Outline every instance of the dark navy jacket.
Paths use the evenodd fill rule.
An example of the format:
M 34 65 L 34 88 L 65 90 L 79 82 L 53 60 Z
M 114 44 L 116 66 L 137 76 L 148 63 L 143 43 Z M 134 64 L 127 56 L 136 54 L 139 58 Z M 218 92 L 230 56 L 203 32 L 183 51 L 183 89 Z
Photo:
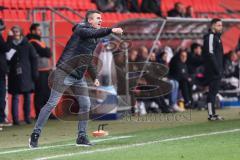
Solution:
M 205 68 L 205 74 L 207 82 L 209 82 L 214 79 L 221 79 L 223 72 L 223 47 L 221 39 L 221 34 L 217 34 L 210 31 L 209 33 L 204 36 L 203 54 L 204 58 Z
M 79 57 L 80 62 L 85 60 L 80 57 L 85 57 L 83 56 L 78 56 L 81 55 L 87 55 L 91 56 L 97 45 L 100 39 L 99 38 L 106 36 L 110 34 L 112 29 L 110 28 L 106 28 L 96 29 L 91 26 L 87 23 L 79 23 L 73 27 L 73 33 L 71 37 L 67 43 L 61 56 L 57 63 L 57 67 L 58 67 L 63 70 L 64 70 L 64 65 L 62 65 L 74 57 Z M 94 66 L 88 61 L 86 59 L 85 65 L 83 66 L 79 66 L 79 68 L 74 70 L 71 74 L 71 76 L 76 77 L 74 78 L 80 79 L 82 78 L 85 71 L 88 70 L 92 79 L 96 79 L 96 70 Z

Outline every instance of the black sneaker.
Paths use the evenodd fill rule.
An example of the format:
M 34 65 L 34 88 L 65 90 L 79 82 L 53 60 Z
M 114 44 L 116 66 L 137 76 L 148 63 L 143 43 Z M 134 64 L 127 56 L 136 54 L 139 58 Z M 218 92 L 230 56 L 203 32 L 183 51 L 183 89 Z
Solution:
M 218 115 L 211 115 L 213 116 L 209 116 L 208 119 L 210 121 L 220 121 L 224 120 L 224 118 Z
M 32 133 L 30 138 L 29 141 L 29 148 L 37 148 L 38 147 L 38 143 L 39 135 L 38 133 Z
M 218 115 L 213 115 L 216 119 L 217 120 L 221 120 L 219 121 L 224 120 L 224 118 Z
M 87 135 L 79 135 L 76 141 L 76 146 L 86 146 L 84 147 L 92 146 L 95 144 L 91 143 L 90 142 Z
M 13 125 L 12 123 L 5 121 L 4 122 L 0 122 L 0 127 L 9 127 Z
M 28 120 L 25 120 L 26 125 L 27 124 L 31 124 L 31 120 L 30 119 L 26 119 Z
M 18 126 L 21 124 L 17 121 L 15 121 L 14 120 L 13 125 Z
M 214 116 L 210 115 L 208 118 L 209 121 L 216 121 L 218 119 Z

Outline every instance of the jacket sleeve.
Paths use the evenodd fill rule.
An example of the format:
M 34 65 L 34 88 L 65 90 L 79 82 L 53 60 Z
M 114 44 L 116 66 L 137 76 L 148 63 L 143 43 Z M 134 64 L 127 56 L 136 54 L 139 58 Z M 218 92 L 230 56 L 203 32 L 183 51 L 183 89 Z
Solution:
M 1 54 L 5 54 L 5 52 L 9 51 L 10 47 L 9 49 L 8 43 L 5 42 L 2 36 L 2 34 L 0 34 L 0 52 Z
M 38 55 L 41 57 L 45 57 L 50 58 L 52 55 L 50 48 L 46 47 L 47 48 L 43 48 L 35 42 L 31 42 L 31 43 L 36 50 Z
M 37 54 L 35 49 L 29 42 L 29 49 L 30 49 L 29 53 L 30 57 L 28 58 L 30 58 L 31 68 L 32 77 L 34 81 L 37 80 L 38 76 L 38 67 Z
M 77 34 L 82 38 L 99 38 L 109 35 L 112 31 L 112 29 L 110 28 L 102 28 L 98 29 L 88 28 L 79 28 L 81 29 L 76 29 Z
M 205 51 L 206 53 L 205 54 L 207 58 L 208 62 L 209 60 L 212 65 L 213 69 L 216 72 L 214 73 L 220 74 L 220 72 L 219 68 L 217 64 L 218 64 L 215 56 L 214 49 L 214 36 L 213 34 L 209 34 L 209 35 L 205 37 L 204 41 Z

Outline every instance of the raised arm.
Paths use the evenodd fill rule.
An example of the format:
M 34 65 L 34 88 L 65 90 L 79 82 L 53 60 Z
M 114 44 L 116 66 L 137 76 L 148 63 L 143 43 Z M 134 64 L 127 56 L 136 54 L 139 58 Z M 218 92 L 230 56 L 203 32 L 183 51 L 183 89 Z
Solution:
M 112 29 L 110 28 L 102 28 L 98 29 L 88 28 L 79 28 L 81 29 L 77 29 L 76 31 L 78 35 L 82 38 L 99 38 L 109 35 L 111 32 L 112 34 Z

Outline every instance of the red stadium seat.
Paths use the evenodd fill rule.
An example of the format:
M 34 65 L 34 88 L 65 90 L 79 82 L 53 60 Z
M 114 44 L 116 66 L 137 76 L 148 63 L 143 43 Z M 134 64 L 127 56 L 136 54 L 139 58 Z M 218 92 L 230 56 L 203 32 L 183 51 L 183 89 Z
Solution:
M 18 19 L 25 20 L 27 19 L 27 12 L 24 10 L 18 10 L 17 15 L 18 13 Z
M 55 4 L 54 2 L 54 7 L 64 7 L 66 4 L 64 0 L 54 0 Z
M 46 2 L 45 0 L 37 0 L 37 6 L 40 7 L 45 7 L 46 5 L 45 1 Z
M 54 2 L 56 1 L 53 0 L 51 1 L 46 1 L 45 5 L 48 7 L 53 7 L 54 6 Z
M 0 18 L 3 18 L 3 11 L 0 11 Z
M 38 7 L 38 1 L 36 1 L 32 0 L 32 8 Z
M 6 1 L 8 0 L 4 0 L 3 2 L 3 6 L 10 9 L 11 7 L 12 9 L 12 4 L 11 0 Z
M 26 1 L 23 0 L 19 0 L 18 2 L 17 0 L 18 6 L 18 8 L 21 9 L 26 9 L 27 7 L 26 2 Z M 32 2 L 31 1 L 27 1 L 28 2 Z
M 10 19 L 14 20 L 18 19 L 18 15 L 16 10 L 4 10 L 3 13 L 3 18 L 6 19 Z

